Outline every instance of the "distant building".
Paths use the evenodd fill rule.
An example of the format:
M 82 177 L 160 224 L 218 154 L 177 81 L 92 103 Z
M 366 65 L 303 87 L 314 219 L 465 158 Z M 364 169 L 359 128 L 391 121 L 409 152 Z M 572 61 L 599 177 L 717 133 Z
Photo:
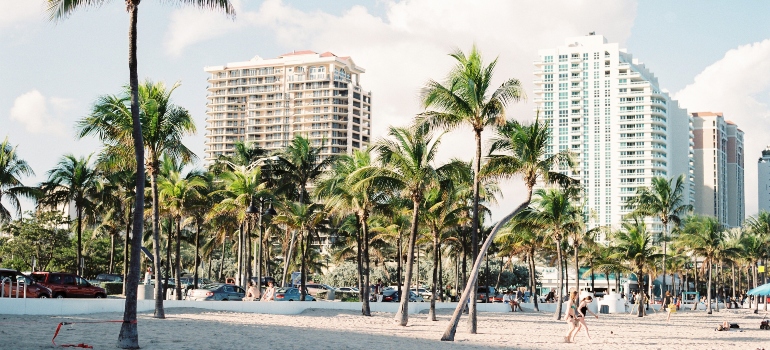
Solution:
M 654 176 L 669 178 L 685 175 L 685 203 L 692 203 L 694 192 L 692 185 L 693 157 L 691 116 L 659 86 L 657 79 L 649 69 L 616 43 L 609 43 L 604 36 L 591 34 L 586 36 L 568 38 L 563 45 L 555 48 L 539 50 L 536 62 L 534 100 L 540 113 L 540 119 L 548 124 L 551 134 L 547 147 L 548 154 L 564 151 L 571 151 L 577 163 L 576 169 L 572 170 L 562 164 L 557 170 L 580 181 L 584 189 L 582 201 L 588 227 L 611 226 L 617 228 L 631 209 L 625 205 L 626 200 L 632 198 L 639 188 L 649 187 Z M 659 220 L 651 217 L 649 223 L 653 232 L 661 232 L 663 228 Z
M 231 155 L 235 142 L 253 142 L 264 149 L 273 150 L 286 147 L 296 134 L 310 139 L 312 146 L 322 147 L 322 156 L 341 154 L 351 154 L 352 150 L 364 148 L 371 142 L 371 93 L 362 89 L 359 79 L 365 70 L 355 64 L 350 57 L 341 57 L 328 52 L 320 54 L 310 51 L 296 51 L 271 59 L 256 57 L 249 61 L 204 68 L 210 75 L 208 79 L 207 114 L 205 141 L 205 162 L 210 163 L 220 155 Z
M 762 155 L 758 161 L 758 211 L 766 211 L 770 212 L 770 145 L 764 150 L 762 151 Z
M 737 227 L 743 224 L 745 216 L 743 133 L 734 123 L 725 120 L 722 113 L 706 112 L 693 112 L 695 172 L 695 197 L 694 212 L 700 214 L 714 216 L 726 227 Z

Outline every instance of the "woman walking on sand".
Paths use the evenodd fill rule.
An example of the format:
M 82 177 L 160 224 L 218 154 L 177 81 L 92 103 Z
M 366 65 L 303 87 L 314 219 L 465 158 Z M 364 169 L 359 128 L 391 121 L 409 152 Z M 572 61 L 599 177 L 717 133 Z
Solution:
M 670 323 L 670 317 L 672 312 L 676 310 L 676 306 L 673 301 L 673 299 L 669 291 L 666 291 L 665 295 L 662 302 L 662 307 L 665 307 L 667 311 L 667 319 L 666 321 Z
M 579 322 L 578 317 L 578 291 L 572 291 L 569 298 L 566 315 L 566 319 L 569 329 L 563 341 L 567 343 L 571 342 L 574 337 L 573 331 L 575 334 L 578 329 Z
M 594 313 L 588 308 L 588 304 L 590 304 L 593 300 L 592 296 L 587 296 L 581 300 L 578 307 L 578 311 L 577 315 L 578 325 L 574 333 L 573 333 L 571 341 L 574 342 L 574 339 L 577 335 L 581 329 L 585 329 L 586 336 L 587 336 L 590 342 L 592 339 L 590 336 L 585 319 L 587 313 L 591 313 L 594 317 L 598 319 L 598 315 Z

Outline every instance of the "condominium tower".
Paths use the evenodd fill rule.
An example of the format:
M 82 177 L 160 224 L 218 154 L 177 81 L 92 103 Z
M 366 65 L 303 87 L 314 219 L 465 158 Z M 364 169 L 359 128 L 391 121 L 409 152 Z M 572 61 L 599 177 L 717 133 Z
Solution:
M 639 188 L 650 186 L 652 177 L 659 176 L 668 178 L 685 175 L 685 203 L 691 203 L 693 196 L 693 150 L 691 117 L 659 85 L 656 77 L 641 63 L 615 43 L 610 43 L 602 36 L 591 33 L 587 36 L 569 38 L 563 46 L 539 51 L 539 58 L 536 62 L 534 99 L 541 119 L 548 123 L 551 133 L 547 148 L 549 155 L 561 151 L 572 152 L 577 166 L 570 170 L 566 164 L 559 165 L 558 171 L 578 179 L 584 188 L 582 202 L 588 227 L 604 226 L 618 226 L 631 209 L 624 204 Z M 663 229 L 659 221 L 653 219 L 650 223 L 653 230 L 659 232 Z
M 310 51 L 296 51 L 271 59 L 254 58 L 249 61 L 204 68 L 210 75 L 208 79 L 207 116 L 205 150 L 205 162 L 210 163 L 219 156 L 232 154 L 234 143 L 240 141 L 253 143 L 270 151 L 286 147 L 296 134 L 309 138 L 313 146 L 322 147 L 322 157 L 337 154 L 351 154 L 352 150 L 366 147 L 370 143 L 371 117 L 371 93 L 362 89 L 359 77 L 366 71 L 355 64 L 350 57 L 341 57 L 328 52 L 320 54 Z
M 758 210 L 770 212 L 770 145 L 764 150 L 762 151 L 762 155 L 758 161 Z
M 743 143 L 743 131 L 731 121 L 725 120 L 722 113 L 706 112 L 693 112 L 694 142 L 694 173 L 695 201 L 693 207 L 695 213 L 716 217 L 721 224 L 727 227 L 738 227 L 742 225 L 745 215 Z

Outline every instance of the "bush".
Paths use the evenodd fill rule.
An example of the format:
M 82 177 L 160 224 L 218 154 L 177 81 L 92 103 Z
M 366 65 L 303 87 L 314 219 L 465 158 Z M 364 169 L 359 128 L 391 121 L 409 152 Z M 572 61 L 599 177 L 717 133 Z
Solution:
M 123 288 L 123 283 L 121 282 L 102 282 L 101 284 L 100 282 L 100 287 L 104 288 L 106 291 L 108 295 L 118 295 L 122 294 Z

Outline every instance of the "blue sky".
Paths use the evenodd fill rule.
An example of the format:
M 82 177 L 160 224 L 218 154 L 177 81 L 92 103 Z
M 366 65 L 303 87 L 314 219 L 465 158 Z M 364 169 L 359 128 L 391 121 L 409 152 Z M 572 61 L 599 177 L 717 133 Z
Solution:
M 294 50 L 330 51 L 351 58 L 366 70 L 361 85 L 373 91 L 374 136 L 382 135 L 389 124 L 405 124 L 419 110 L 415 94 L 428 78 L 441 79 L 453 62 L 445 55 L 457 47 L 466 50 L 475 42 L 488 58 L 499 57 L 497 77 L 519 77 L 526 89 L 531 90 L 537 49 L 559 46 L 566 38 L 594 31 L 621 45 L 647 65 L 665 87 L 690 111 L 722 111 L 746 132 L 746 195 L 748 215 L 756 212 L 756 159 L 770 138 L 770 1 L 587 1 L 427 0 L 397 1 L 376 0 L 356 1 L 245 0 L 233 1 L 239 13 L 233 22 L 220 14 L 179 7 L 159 5 L 158 1 L 144 0 L 139 9 L 139 76 L 183 85 L 173 94 L 176 103 L 190 109 L 198 124 L 199 134 L 186 141 L 195 152 L 202 154 L 206 76 L 202 67 L 246 60 L 258 55 L 267 59 Z M 36 184 L 64 153 L 84 155 L 98 150 L 99 144 L 94 139 L 75 140 L 72 123 L 86 115 L 93 101 L 100 95 L 118 93 L 127 80 L 127 38 L 128 20 L 122 1 L 115 0 L 100 8 L 78 12 L 58 23 L 48 22 L 44 10 L 44 0 L 0 0 L 0 69 L 4 77 L 0 89 L 0 137 L 8 136 L 38 174 L 26 182 Z M 471 134 L 466 130 L 446 134 L 441 157 L 470 157 Z M 496 216 L 515 204 L 522 187 L 515 181 L 505 186 L 504 199 L 494 211 Z M 527 120 L 532 114 L 530 101 L 510 107 L 508 116 Z

